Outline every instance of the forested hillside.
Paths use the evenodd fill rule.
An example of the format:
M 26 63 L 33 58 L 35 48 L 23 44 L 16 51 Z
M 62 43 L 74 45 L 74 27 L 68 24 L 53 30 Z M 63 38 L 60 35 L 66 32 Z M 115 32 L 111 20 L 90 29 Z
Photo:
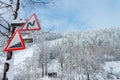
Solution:
M 104 68 L 106 62 L 110 62 L 114 63 L 119 64 L 120 58 L 120 28 L 114 27 L 113 28 L 109 28 L 93 30 L 89 30 L 82 32 L 75 31 L 66 33 L 44 32 L 33 32 L 26 34 L 24 34 L 24 38 L 27 34 L 27 37 L 32 37 L 34 41 L 35 42 L 27 44 L 27 49 L 22 51 L 17 51 L 13 54 L 15 54 L 15 59 L 14 70 L 15 80 L 39 80 L 44 77 L 48 75 L 48 73 L 55 72 L 57 73 L 57 77 L 54 79 L 59 80 L 57 79 L 64 80 L 120 80 L 120 72 L 119 68 L 117 73 L 115 73 L 110 71 L 104 70 L 109 68 Z M 5 59 L 6 55 L 2 52 L 3 50 L 3 43 L 6 43 L 4 37 L 0 37 L 0 46 L 2 46 L 0 50 L 1 50 L 0 57 L 0 68 L 3 69 L 3 63 Z M 3 75 L 2 72 L 4 70 L 0 70 L 1 72 L 1 76 Z M 117 61 L 118 63 L 115 62 Z

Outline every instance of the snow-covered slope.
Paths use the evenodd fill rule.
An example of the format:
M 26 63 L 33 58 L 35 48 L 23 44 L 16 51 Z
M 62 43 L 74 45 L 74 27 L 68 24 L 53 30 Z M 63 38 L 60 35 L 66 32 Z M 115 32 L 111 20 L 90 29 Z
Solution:
M 106 62 L 104 66 L 103 67 L 106 72 L 115 74 L 118 73 L 120 74 L 120 61 L 112 61 L 110 62 Z
M 14 65 L 18 65 L 23 62 L 24 62 L 25 59 L 29 57 L 32 57 L 33 53 L 33 52 L 36 47 L 35 45 L 32 46 L 27 48 L 27 49 L 20 51 L 16 51 L 14 54 Z
M 49 56 L 52 52 L 53 53 L 58 57 L 54 57 L 54 59 L 49 59 L 47 63 L 48 71 L 49 72 L 57 72 L 58 74 L 62 72 L 60 68 L 61 68 L 60 59 L 63 59 L 63 66 L 66 67 L 67 65 L 68 69 L 66 68 L 63 70 L 67 70 L 65 71 L 64 72 L 64 77 L 71 77 L 71 74 L 66 75 L 68 70 L 68 74 L 69 73 L 69 69 L 77 70 L 76 65 L 79 67 L 81 66 L 77 65 L 77 64 L 81 63 L 76 61 L 80 61 L 79 58 L 81 56 L 77 54 L 83 54 L 74 50 L 73 53 L 71 50 L 72 58 L 69 54 L 70 53 L 69 48 L 71 49 L 73 48 L 77 50 L 76 48 L 78 48 L 80 44 L 91 45 L 98 46 L 98 47 L 102 45 L 109 44 L 118 45 L 116 46 L 120 45 L 115 43 L 120 41 L 119 39 L 120 35 L 119 31 L 116 31 L 116 29 L 112 29 L 107 31 L 106 30 L 90 31 L 85 32 L 81 33 L 69 33 L 64 36 L 59 36 L 61 37 L 56 38 L 57 35 L 54 35 L 54 37 L 52 37 L 53 34 L 49 36 L 51 37 L 46 37 L 50 35 L 47 34 L 42 41 L 41 36 L 42 35 L 38 35 L 33 37 L 35 41 L 30 45 L 28 43 L 27 48 L 27 49 L 20 51 L 15 51 L 14 54 L 14 67 L 18 69 L 15 70 L 15 75 L 21 77 L 21 76 L 21 74 L 18 74 L 17 71 L 24 70 L 22 71 L 26 71 L 25 75 L 22 75 L 23 76 L 29 76 L 28 78 L 32 76 L 29 73 L 31 73 L 33 77 L 34 76 L 38 75 L 38 80 L 40 79 L 43 80 L 53 80 L 51 77 L 51 79 L 47 77 L 43 78 L 39 77 L 41 74 L 41 70 L 43 70 L 39 68 L 42 68 L 37 66 L 39 65 L 34 65 L 35 62 L 37 62 L 37 61 L 33 61 L 31 60 L 36 60 L 34 55 L 39 56 L 37 57 L 41 58 L 38 54 L 44 53 L 42 54 L 47 54 L 47 58 L 49 58 Z M 112 77 L 114 76 L 114 78 L 110 78 L 109 80 L 120 80 L 120 78 L 117 76 L 120 76 L 120 61 L 115 61 L 105 62 L 104 60 L 105 64 L 103 66 L 104 71 L 103 72 L 105 73 L 98 75 L 100 74 L 95 73 L 98 80 L 106 80 L 108 79 L 103 77 L 105 74 L 106 78 L 111 73 L 112 73 Z M 3 71 L 4 65 L 5 57 L 1 57 L 0 60 L 1 62 L 0 67 L 0 71 Z M 78 76 L 77 77 L 73 79 L 78 80 L 80 80 L 79 79 L 81 72 L 78 71 L 74 72 L 75 71 L 71 72 Z M 75 47 L 70 46 L 72 47 L 67 48 L 65 47 L 69 46 L 70 42 L 72 43 L 73 40 L 74 44 L 73 44 Z M 111 57 L 117 56 L 119 57 L 118 53 L 116 53 Z M 116 47 L 114 48 L 118 50 L 117 52 L 119 52 L 119 47 Z M 43 48 L 43 51 L 45 47 L 46 48 L 45 51 L 41 52 L 40 52 Z M 105 54 L 103 50 L 102 55 L 104 55 Z M 63 77 L 63 80 L 66 80 L 70 78 L 68 78 L 64 79 Z M 28 38 L 30 36 L 23 36 Z M 63 52 L 59 50 L 62 48 Z M 57 54 L 59 53 L 60 52 L 62 54 L 62 55 Z M 84 58 L 88 57 L 86 55 L 82 57 L 86 57 Z M 69 63 L 71 62 L 71 61 L 72 60 L 71 66 Z M 34 73 L 37 71 L 38 74 Z M 90 48 L 88 47 L 90 46 L 86 47 L 84 48 Z M 57 47 L 59 46 L 63 46 L 62 47 Z M 88 53 L 86 52 L 86 54 L 90 54 Z M 39 61 L 39 64 L 41 67 L 40 63 Z M 78 59 L 78 60 L 76 59 L 77 57 Z M 72 77 L 74 77 L 73 74 Z M 95 77 L 94 74 L 93 77 Z M 110 38 L 113 37 L 115 38 Z M 75 45 L 78 44 L 77 46 Z M 93 80 L 95 79 L 90 79 Z M 82 47 L 81 45 L 80 47 Z M 114 53 L 113 51 L 112 53 Z M 67 57 L 66 55 L 67 53 Z M 69 58 L 71 57 L 71 59 Z M 98 62 L 97 64 L 99 64 Z M 26 65 L 27 63 L 27 67 Z M 27 70 L 28 72 L 27 74 Z M 83 80 L 83 78 L 81 79 Z M 114 42 L 115 41 L 117 42 Z M 67 43 L 69 44 L 66 44 Z M 91 46 L 90 47 L 91 49 Z M 88 51 L 89 53 L 89 50 Z M 62 57 L 64 58 L 61 58 Z M 32 62 L 29 62 L 30 61 Z M 74 62 L 75 61 L 77 62 Z M 86 65 L 87 67 L 87 64 Z M 79 73 L 76 73 L 77 72 Z M 37 75 L 34 75 L 35 74 Z

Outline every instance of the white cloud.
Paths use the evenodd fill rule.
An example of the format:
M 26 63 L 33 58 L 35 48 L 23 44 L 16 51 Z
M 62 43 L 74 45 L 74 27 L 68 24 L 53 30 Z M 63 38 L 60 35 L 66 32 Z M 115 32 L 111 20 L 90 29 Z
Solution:
M 120 25 L 119 20 L 120 22 L 120 10 L 119 12 L 120 6 L 120 0 L 88 0 L 59 0 L 55 5 L 55 7 L 53 4 L 45 6 L 47 7 L 45 8 L 41 8 L 33 9 L 31 12 L 32 14 L 32 12 L 36 13 L 43 29 L 49 29 L 54 26 L 56 27 L 55 29 L 59 31 L 67 31 L 71 29 L 80 29 L 84 30 L 90 28 L 108 27 L 114 26 L 118 26 Z M 28 17 L 30 14 L 30 11 L 28 15 L 25 14 L 25 17 Z

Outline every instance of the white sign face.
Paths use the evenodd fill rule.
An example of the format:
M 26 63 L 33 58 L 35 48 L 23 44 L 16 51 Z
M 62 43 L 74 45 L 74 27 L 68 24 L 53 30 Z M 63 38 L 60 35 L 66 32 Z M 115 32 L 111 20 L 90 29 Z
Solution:
M 23 39 L 22 40 L 22 36 L 19 31 L 18 29 L 13 35 L 12 37 L 5 48 L 4 51 L 8 51 L 19 50 L 25 49 L 25 45 Z
M 34 14 L 25 22 L 27 23 L 23 24 L 22 28 L 19 30 L 23 31 L 36 30 L 40 30 L 40 28 L 41 30 L 40 25 L 37 18 L 35 14 Z
M 19 47 L 17 48 L 22 47 L 21 40 L 18 34 L 18 31 L 9 45 L 8 48 L 14 48 Z

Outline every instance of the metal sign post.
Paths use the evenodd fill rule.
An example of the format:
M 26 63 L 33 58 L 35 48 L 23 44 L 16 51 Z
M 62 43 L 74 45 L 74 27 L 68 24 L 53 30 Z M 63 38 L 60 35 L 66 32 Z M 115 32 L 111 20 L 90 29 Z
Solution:
M 4 67 L 4 71 L 3 80 L 13 80 L 14 78 L 14 73 L 13 68 L 14 70 L 13 66 L 14 68 L 14 55 L 12 51 L 14 50 L 18 50 L 25 49 L 25 47 L 24 42 L 27 43 L 29 43 L 33 42 L 33 39 L 31 38 L 24 39 L 24 41 L 23 41 L 22 37 L 18 29 L 16 32 L 15 31 L 16 27 L 21 29 L 20 30 L 20 31 L 24 31 L 37 30 L 41 30 L 41 28 L 37 18 L 36 14 L 33 14 L 25 23 L 21 22 L 22 23 L 17 22 L 19 23 L 11 23 L 12 28 L 12 32 L 11 36 L 13 36 L 11 40 L 10 38 L 10 42 L 9 40 L 7 47 L 6 45 L 5 51 L 8 51 L 6 61 Z M 17 32 L 17 37 L 16 35 Z M 22 24 L 22 28 L 21 26 Z M 19 26 L 21 27 L 18 27 Z M 14 33 L 15 32 L 15 35 Z
M 33 42 L 33 38 L 25 38 L 27 39 L 23 39 L 25 43 L 32 43 Z
M 3 79 L 1 80 L 13 80 L 14 78 L 14 70 L 13 72 L 14 66 L 14 55 L 12 51 L 9 51 L 7 54 L 6 63 L 5 61 L 4 70 Z M 15 24 L 16 25 L 12 24 L 12 32 L 11 37 L 14 33 L 16 28 L 15 26 L 19 26 L 23 24 L 19 23 L 21 24 L 18 23 L 18 24 L 19 25 Z
M 6 78 L 10 79 L 8 80 L 13 80 L 14 78 L 14 54 L 12 54 L 12 58 L 9 60 L 8 61 L 10 62 L 6 62 L 9 64 L 9 70 L 6 75 Z
M 8 52 L 7 55 L 6 61 L 4 67 L 4 71 L 3 80 L 9 80 L 7 79 L 12 80 L 13 80 L 13 61 L 14 59 L 12 55 L 13 55 L 12 52 Z M 10 75 L 10 73 L 11 73 L 11 74 Z

